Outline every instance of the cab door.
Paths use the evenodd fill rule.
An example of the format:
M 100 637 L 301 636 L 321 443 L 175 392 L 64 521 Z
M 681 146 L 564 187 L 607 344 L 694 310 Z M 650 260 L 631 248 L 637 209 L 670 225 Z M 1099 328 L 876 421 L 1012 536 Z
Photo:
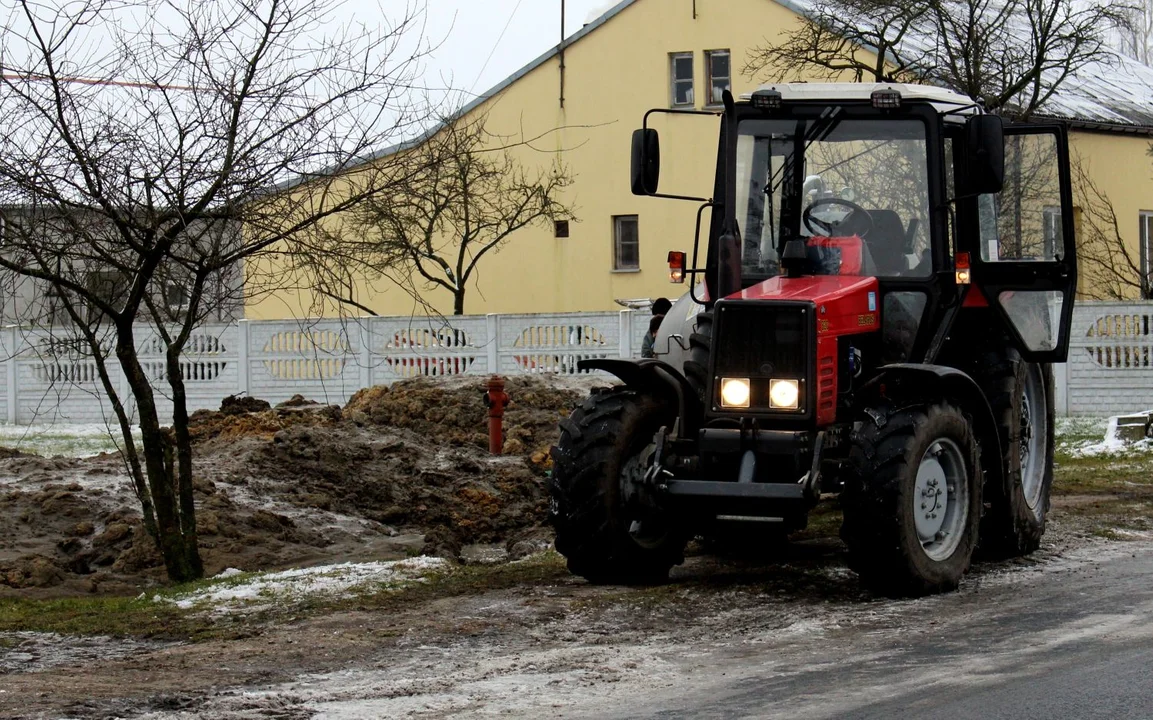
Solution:
M 1005 125 L 1005 172 L 1002 192 L 978 197 L 979 249 L 972 258 L 972 280 L 1009 328 L 1024 359 L 1033 362 L 1065 362 L 1068 352 L 1070 327 L 1077 283 L 1076 244 L 1067 135 L 1064 126 L 1055 124 Z

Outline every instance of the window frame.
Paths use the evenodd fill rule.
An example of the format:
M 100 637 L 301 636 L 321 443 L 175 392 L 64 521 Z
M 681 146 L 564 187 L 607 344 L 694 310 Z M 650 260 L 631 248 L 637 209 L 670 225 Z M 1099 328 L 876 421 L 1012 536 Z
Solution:
M 626 214 L 624 215 L 614 215 L 612 219 L 613 229 L 612 233 L 613 245 L 612 273 L 629 273 L 640 272 L 640 249 L 639 226 L 639 216 L 635 214 Z M 635 247 L 635 265 L 624 265 L 622 261 L 622 249 L 624 245 L 623 238 L 622 226 L 631 221 L 634 227 L 634 239 L 632 243 Z
M 669 89 L 670 93 L 669 104 L 670 108 L 686 108 L 695 107 L 696 103 L 695 88 L 695 53 L 691 51 L 669 52 Z M 691 69 L 689 77 L 685 79 L 678 78 L 676 70 L 677 60 L 689 59 Z M 677 103 L 677 84 L 687 82 L 689 87 L 689 100 L 684 103 Z
M 1142 299 L 1153 299 L 1153 292 L 1148 292 L 1153 289 L 1153 283 L 1150 279 L 1153 275 L 1153 231 L 1153 211 L 1145 210 L 1140 210 L 1138 234 L 1140 269 L 1143 275 L 1142 282 Z
M 718 77 L 724 77 L 726 80 L 726 87 L 732 93 L 732 54 L 731 49 L 723 48 L 708 50 L 704 51 L 705 63 L 707 96 L 706 100 L 705 107 L 718 107 L 722 105 L 721 99 L 713 100 L 713 94 L 714 80 Z M 715 76 L 713 70 L 713 58 L 724 54 L 728 59 L 729 67 L 727 76 Z

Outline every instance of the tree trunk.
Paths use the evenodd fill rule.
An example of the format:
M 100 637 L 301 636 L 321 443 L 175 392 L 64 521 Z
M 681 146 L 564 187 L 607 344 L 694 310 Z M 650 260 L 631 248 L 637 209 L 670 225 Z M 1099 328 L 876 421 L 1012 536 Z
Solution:
M 193 475 L 192 452 L 185 388 L 180 363 L 181 347 L 173 346 L 167 350 L 167 371 L 169 383 L 172 390 L 173 412 L 173 433 L 175 442 L 176 458 L 175 468 L 181 525 L 188 565 L 193 569 L 197 577 L 203 577 L 203 564 L 198 552 L 198 536 L 196 526 L 193 487 Z
M 171 442 L 162 430 L 152 388 L 137 355 L 132 326 L 129 322 L 117 326 L 117 356 L 136 401 L 142 438 L 145 472 L 155 512 L 157 534 L 156 542 L 163 559 L 168 576 L 173 582 L 185 582 L 202 577 L 203 571 L 194 535 L 190 539 L 185 536 L 175 490 L 176 485 L 171 463 L 165 461 L 171 452 Z
M 460 287 L 454 291 L 454 312 L 453 314 L 458 316 L 464 314 L 465 287 Z

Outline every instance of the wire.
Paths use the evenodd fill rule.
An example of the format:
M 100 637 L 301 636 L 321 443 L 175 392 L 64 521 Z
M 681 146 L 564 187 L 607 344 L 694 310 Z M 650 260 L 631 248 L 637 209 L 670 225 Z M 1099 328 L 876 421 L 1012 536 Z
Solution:
M 501 41 L 505 35 L 523 2 L 523 0 L 518 0 L 511 13 L 502 30 L 498 36 L 491 50 L 476 77 L 470 89 L 470 93 L 475 89 Z

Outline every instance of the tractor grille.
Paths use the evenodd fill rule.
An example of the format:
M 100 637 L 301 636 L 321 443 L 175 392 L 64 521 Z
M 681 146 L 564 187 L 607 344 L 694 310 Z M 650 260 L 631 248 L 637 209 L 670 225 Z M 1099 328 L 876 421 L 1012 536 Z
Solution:
M 718 379 L 722 377 L 746 377 L 751 379 L 754 401 L 749 410 L 755 413 L 770 411 L 767 405 L 769 379 L 797 379 L 801 381 L 800 413 L 807 415 L 811 406 L 811 359 L 813 355 L 813 308 L 809 303 L 751 302 L 717 303 L 716 326 L 713 342 L 713 376 Z
M 782 306 L 759 303 L 744 304 L 721 304 L 715 340 L 715 369 L 717 375 L 733 376 L 806 378 L 810 346 L 807 316 L 803 307 L 794 305 Z

